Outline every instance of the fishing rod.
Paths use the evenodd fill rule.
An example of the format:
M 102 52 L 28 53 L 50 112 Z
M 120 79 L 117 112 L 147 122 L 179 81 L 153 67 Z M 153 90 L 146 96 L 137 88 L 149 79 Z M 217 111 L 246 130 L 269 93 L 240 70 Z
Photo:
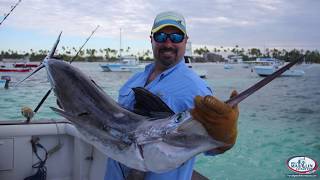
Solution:
M 227 104 L 233 107 L 235 106 L 243 100 L 261 88 L 279 76 L 284 72 L 289 69 L 295 64 L 303 60 L 305 56 L 304 55 L 299 58 L 289 63 L 278 70 L 270 75 L 266 77 L 257 83 L 247 89 L 236 96 L 224 102 Z
M 5 20 L 6 18 L 7 20 L 7 18 L 19 4 L 22 0 L 18 0 L 18 1 L 15 5 L 11 7 L 11 9 L 9 13 L 5 14 L 5 16 L 0 23 L 0 27 L 2 24 Z
M 70 64 L 72 63 L 79 54 L 82 49 L 89 40 L 100 26 L 98 24 L 97 27 L 92 31 L 90 35 L 79 49 L 74 57 L 70 60 Z M 52 88 L 50 88 L 45 95 L 38 104 L 33 112 L 36 113 L 37 113 L 37 112 L 41 106 L 50 94 L 52 90 Z M 51 52 L 54 53 L 54 52 L 55 51 Z M 53 54 L 52 55 L 53 57 Z

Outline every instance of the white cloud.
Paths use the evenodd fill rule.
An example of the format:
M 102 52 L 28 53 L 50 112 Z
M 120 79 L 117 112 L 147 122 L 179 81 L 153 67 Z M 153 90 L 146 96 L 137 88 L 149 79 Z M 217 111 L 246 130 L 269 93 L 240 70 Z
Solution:
M 93 1 L 83 0 L 56 0 L 52 1 L 40 0 L 22 0 L 21 4 L 15 10 L 5 23 L 9 27 L 33 30 L 47 34 L 57 34 L 60 30 L 64 30 L 64 35 L 82 36 L 86 36 L 99 24 L 101 27 L 96 35 L 97 37 L 115 38 L 119 37 L 119 29 L 121 28 L 126 37 L 132 40 L 141 39 L 148 41 L 148 37 L 155 15 L 161 11 L 168 10 L 173 10 L 178 11 L 186 17 L 188 32 L 193 41 L 199 44 L 215 45 L 222 44 L 235 43 L 239 42 L 245 44 L 258 44 L 267 39 L 278 44 L 282 40 L 285 42 L 303 43 L 304 44 L 309 42 L 300 41 L 303 35 L 309 40 L 311 44 L 316 44 L 316 38 L 320 39 L 319 35 L 316 31 L 320 25 L 320 12 L 317 7 L 320 7 L 320 1 L 306 0 L 246 0 L 242 1 L 234 0 L 203 0 L 199 1 L 187 0 L 163 0 L 160 2 L 157 0 L 127 0 L 123 1 L 113 0 L 104 1 L 100 0 Z M 2 0 L 0 3 L 0 14 L 6 13 L 14 3 L 12 0 Z M 302 28 L 300 24 L 307 24 L 308 27 Z M 310 25 L 314 30 L 307 29 Z

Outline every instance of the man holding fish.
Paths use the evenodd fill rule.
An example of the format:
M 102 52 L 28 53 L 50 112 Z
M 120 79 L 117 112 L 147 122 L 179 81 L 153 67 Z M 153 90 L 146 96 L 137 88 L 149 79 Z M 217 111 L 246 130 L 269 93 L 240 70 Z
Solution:
M 121 106 L 133 111 L 135 107 L 135 95 L 132 88 L 139 87 L 143 87 L 160 98 L 175 114 L 192 108 L 191 114 L 193 118 L 201 123 L 211 137 L 215 140 L 223 142 L 227 145 L 206 152 L 207 155 L 216 155 L 224 152 L 231 148 L 235 143 L 237 135 L 237 122 L 239 111 L 237 106 L 232 107 L 214 97 L 211 90 L 201 78 L 185 65 L 184 57 L 186 46 L 188 39 L 185 20 L 183 16 L 175 12 L 168 11 L 158 14 L 154 21 L 150 36 L 155 62 L 147 66 L 143 72 L 136 74 L 128 80 L 120 90 L 118 101 Z M 161 180 L 174 179 L 178 180 L 191 179 L 195 157 L 193 157 L 177 168 L 163 173 L 147 172 L 143 174 L 145 180 Z M 117 180 L 129 178 L 130 168 L 110 158 L 109 157 L 106 170 L 105 180 Z M 237 92 L 233 90 L 231 97 L 236 96 Z

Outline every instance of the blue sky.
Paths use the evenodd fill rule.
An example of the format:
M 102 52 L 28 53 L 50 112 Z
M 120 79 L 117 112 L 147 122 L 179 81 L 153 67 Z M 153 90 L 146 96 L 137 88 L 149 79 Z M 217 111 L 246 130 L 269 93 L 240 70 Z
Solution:
M 237 45 L 246 48 L 256 47 L 261 48 L 283 48 L 290 49 L 295 48 L 312 49 L 320 49 L 320 1 L 316 0 L 200 0 L 196 1 L 186 0 L 164 0 L 160 1 L 156 0 L 106 0 L 102 1 L 74 0 L 22 0 L 19 5 L 0 27 L 0 50 L 12 49 L 22 51 L 33 49 L 50 49 L 60 31 L 64 31 L 59 45 L 79 48 L 96 26 L 101 26 L 85 48 L 108 48 L 119 49 L 119 33 L 122 28 L 122 40 L 123 48 L 130 46 L 132 52 L 141 51 L 151 49 L 149 35 L 153 20 L 157 13 L 168 10 L 178 11 L 186 17 L 187 29 L 193 47 L 206 46 L 210 48 L 219 47 L 233 47 Z M 0 20 L 4 14 L 9 12 L 11 6 L 15 4 L 18 0 L 0 0 Z

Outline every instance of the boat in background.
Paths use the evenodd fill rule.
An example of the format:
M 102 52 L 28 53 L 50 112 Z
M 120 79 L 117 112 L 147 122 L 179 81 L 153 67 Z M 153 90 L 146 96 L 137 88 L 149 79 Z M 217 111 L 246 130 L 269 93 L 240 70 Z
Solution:
M 31 69 L 38 66 L 38 64 L 32 63 L 31 64 L 28 58 L 15 59 L 7 58 L 3 58 L 0 65 L 0 72 L 19 72 L 29 72 L 33 70 Z
M 185 61 L 185 62 L 188 67 L 193 69 L 195 73 L 199 75 L 199 77 L 204 79 L 205 78 L 207 77 L 207 71 L 202 69 L 196 69 L 192 67 L 191 61 L 191 57 L 190 56 L 186 56 L 184 57 Z
M 286 64 L 277 59 L 273 58 L 257 58 L 256 63 L 257 65 L 254 66 L 254 69 L 256 73 L 260 76 L 266 76 L 270 75 Z M 280 76 L 288 76 L 297 77 L 302 76 L 306 73 L 302 70 L 296 69 L 290 69 L 286 71 Z
M 122 32 L 120 27 L 120 39 L 119 58 L 120 56 L 119 61 L 121 62 L 115 63 L 99 64 L 103 71 L 108 72 L 136 72 L 143 71 L 146 65 L 147 64 L 140 64 L 139 59 L 135 56 L 126 55 L 128 56 L 122 56 L 121 51 L 122 53 Z
M 4 67 L 0 67 L 0 72 L 22 72 L 20 73 L 29 72 L 33 69 L 29 68 L 16 68 Z
M 242 61 L 242 68 L 248 69 L 250 66 L 250 64 L 244 63 Z
M 138 72 L 144 70 L 145 66 L 146 66 L 145 64 L 141 64 L 138 59 L 134 56 L 123 56 L 120 61 L 119 63 L 114 63 L 100 64 L 100 68 L 101 67 L 103 71 L 108 72 Z
M 230 64 L 224 64 L 224 69 L 233 69 L 233 66 Z
M 18 68 L 29 68 L 38 67 L 38 64 L 32 63 L 17 63 L 13 64 L 13 67 Z
M 260 76 L 266 76 L 270 75 L 276 71 L 280 68 L 282 67 L 276 66 L 255 66 L 254 69 L 256 73 Z M 297 77 L 302 76 L 306 73 L 302 70 L 294 69 L 295 70 L 290 69 L 288 70 L 281 75 L 282 76 L 290 76 Z

